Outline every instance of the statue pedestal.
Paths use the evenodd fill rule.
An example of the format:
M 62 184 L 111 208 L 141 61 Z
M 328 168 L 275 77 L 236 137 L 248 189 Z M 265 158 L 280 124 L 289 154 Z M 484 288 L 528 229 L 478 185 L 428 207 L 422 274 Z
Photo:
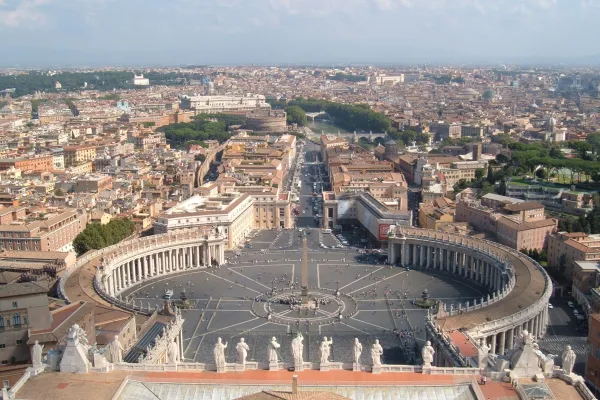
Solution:
M 269 365 L 269 371 L 278 371 L 279 369 L 279 364 L 276 362 L 270 362 Z
M 330 370 L 330 366 L 328 361 L 327 363 L 321 363 L 320 366 L 320 371 L 328 371 Z
M 304 369 L 302 364 L 301 363 L 299 364 L 295 363 L 294 366 L 294 371 L 299 372 L 303 371 Z
M 226 371 L 226 366 L 218 366 L 217 364 L 216 371 L 218 373 L 225 373 Z
M 246 370 L 245 365 L 243 364 L 235 364 L 235 371 L 238 372 L 242 372 Z
M 352 364 L 353 368 L 352 370 L 355 372 L 357 372 L 361 371 L 361 367 L 359 363 L 354 363 Z
M 373 365 L 371 373 L 372 372 L 374 374 L 381 374 L 382 372 L 382 366 L 380 365 L 377 366 Z
M 425 374 L 431 374 L 432 372 L 432 367 L 431 365 L 427 366 L 424 365 L 422 368 L 422 373 Z

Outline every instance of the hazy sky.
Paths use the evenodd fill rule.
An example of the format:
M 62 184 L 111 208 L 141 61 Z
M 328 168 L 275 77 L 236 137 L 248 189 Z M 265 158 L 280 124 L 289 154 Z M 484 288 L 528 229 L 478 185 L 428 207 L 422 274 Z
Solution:
M 0 0 L 0 64 L 4 65 L 177 64 L 202 64 L 347 63 L 481 62 L 510 62 L 516 60 L 569 60 L 599 53 L 600 23 L 600 0 Z

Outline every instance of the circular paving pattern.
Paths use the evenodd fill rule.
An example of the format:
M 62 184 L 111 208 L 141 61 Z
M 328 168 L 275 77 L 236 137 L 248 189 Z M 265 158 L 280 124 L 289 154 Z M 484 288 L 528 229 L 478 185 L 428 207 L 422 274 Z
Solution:
M 252 312 L 258 317 L 263 318 L 270 322 L 298 328 L 302 324 L 309 325 L 322 325 L 340 323 L 345 319 L 353 317 L 358 312 L 358 305 L 355 299 L 347 294 L 324 288 L 309 288 L 306 305 L 301 302 L 301 289 L 286 289 L 276 290 L 274 294 L 257 296 L 252 305 Z

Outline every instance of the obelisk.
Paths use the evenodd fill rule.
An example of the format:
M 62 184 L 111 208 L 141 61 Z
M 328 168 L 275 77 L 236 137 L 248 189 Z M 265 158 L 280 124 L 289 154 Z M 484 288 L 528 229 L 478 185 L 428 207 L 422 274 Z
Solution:
M 306 233 L 304 233 L 303 238 L 302 256 L 301 279 L 301 304 L 304 305 L 308 304 L 308 266 L 307 262 L 308 258 L 307 241 Z

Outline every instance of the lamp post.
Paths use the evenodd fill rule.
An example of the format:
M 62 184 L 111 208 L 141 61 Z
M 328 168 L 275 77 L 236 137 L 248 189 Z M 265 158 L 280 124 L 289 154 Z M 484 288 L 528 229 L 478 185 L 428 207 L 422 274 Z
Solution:
M 338 280 L 335 281 L 336 285 L 336 296 L 339 296 L 339 287 L 340 281 Z
M 271 291 L 271 295 L 274 295 L 274 284 L 276 281 L 276 280 L 274 277 L 271 281 L 272 286 Z

